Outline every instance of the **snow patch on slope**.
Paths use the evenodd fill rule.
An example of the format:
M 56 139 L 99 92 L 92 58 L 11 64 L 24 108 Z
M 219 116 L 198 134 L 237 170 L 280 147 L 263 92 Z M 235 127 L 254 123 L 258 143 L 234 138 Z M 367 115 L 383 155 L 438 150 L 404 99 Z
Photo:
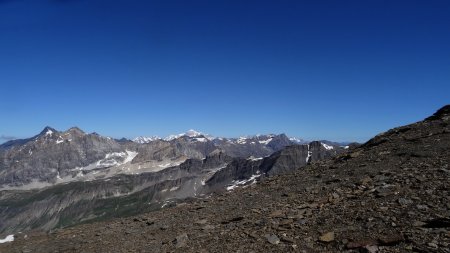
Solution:
M 0 239 L 0 244 L 8 242 L 13 242 L 14 240 L 14 235 L 9 235 L 4 238 L 6 239 Z
M 326 144 L 325 143 L 321 143 L 324 148 L 328 150 L 330 150 L 334 149 L 334 147 Z
M 273 138 L 269 138 L 269 139 L 261 141 L 258 142 L 261 144 L 267 145 L 270 141 L 272 141 Z
M 245 144 L 247 142 L 247 138 L 245 137 L 239 137 L 237 141 L 235 141 L 239 144 Z
M 86 171 L 96 169 L 122 165 L 126 164 L 132 161 L 138 154 L 138 152 L 130 151 L 126 150 L 126 152 L 115 152 L 106 154 L 104 159 L 98 161 L 87 166 L 83 167 L 78 167 L 73 170 Z
M 307 164 L 309 160 L 312 155 L 312 151 L 310 151 L 310 145 L 308 144 L 307 146 L 308 150 L 308 154 L 306 158 L 306 162 Z
M 260 172 L 258 170 L 257 174 L 252 175 L 250 178 L 242 180 L 233 180 L 231 185 L 227 186 L 226 189 L 228 191 L 234 190 L 235 189 L 241 186 L 247 185 L 248 184 L 252 184 L 256 183 L 256 179 L 262 175 L 258 173 Z

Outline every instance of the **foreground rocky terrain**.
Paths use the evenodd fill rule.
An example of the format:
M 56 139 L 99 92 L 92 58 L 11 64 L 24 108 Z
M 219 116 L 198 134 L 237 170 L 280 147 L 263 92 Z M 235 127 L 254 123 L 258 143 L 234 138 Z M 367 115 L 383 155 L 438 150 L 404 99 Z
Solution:
M 173 207 L 128 218 L 82 225 L 47 233 L 35 232 L 16 234 L 14 242 L 0 245 L 0 252 L 346 252 L 450 252 L 450 106 L 446 106 L 424 121 L 391 130 L 375 137 L 366 143 L 330 160 L 319 161 L 290 173 L 264 178 L 256 184 L 203 199 L 192 199 Z

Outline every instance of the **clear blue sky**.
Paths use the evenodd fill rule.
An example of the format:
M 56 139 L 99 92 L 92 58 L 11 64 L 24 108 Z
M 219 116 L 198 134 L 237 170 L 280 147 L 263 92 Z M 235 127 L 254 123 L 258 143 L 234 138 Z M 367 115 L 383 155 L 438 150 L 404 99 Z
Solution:
M 131 137 L 154 134 L 163 136 L 192 128 L 218 136 L 233 136 L 262 133 L 283 133 L 308 139 L 352 140 L 363 141 L 380 132 L 396 126 L 421 120 L 450 101 L 450 1 L 414 0 L 301 1 L 183 0 L 145 1 L 121 0 L 0 0 L 0 143 L 11 137 L 26 137 L 34 135 L 47 125 L 63 131 L 72 126 L 114 137 Z

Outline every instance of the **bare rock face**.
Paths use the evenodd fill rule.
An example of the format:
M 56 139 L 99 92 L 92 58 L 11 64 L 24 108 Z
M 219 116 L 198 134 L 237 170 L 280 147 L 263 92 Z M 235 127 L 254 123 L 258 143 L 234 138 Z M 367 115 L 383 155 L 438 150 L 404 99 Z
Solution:
M 311 147 L 287 148 L 286 154 L 309 153 L 311 161 L 303 168 L 265 178 L 255 184 L 245 185 L 224 193 L 218 193 L 210 197 L 186 199 L 183 203 L 173 203 L 171 208 L 127 218 L 114 219 L 94 224 L 85 224 L 48 233 L 26 232 L 16 235 L 14 242 L 0 245 L 0 252 L 127 252 L 131 251 L 172 252 L 180 251 L 187 252 L 367 252 L 448 252 L 450 244 L 449 230 L 450 218 L 449 192 L 450 132 L 449 126 L 450 114 L 445 108 L 427 120 L 390 130 L 375 137 L 363 145 L 351 149 L 328 160 L 312 161 Z M 133 203 L 144 203 L 149 195 L 170 194 L 173 181 L 168 181 L 161 185 L 154 185 L 150 189 L 164 189 L 157 193 L 139 192 L 130 199 L 124 198 L 123 203 L 111 202 L 110 208 L 125 207 Z M 192 160 L 181 168 L 173 170 L 172 176 L 202 171 L 210 171 L 203 160 Z M 239 174 L 242 167 L 260 169 L 265 159 L 242 159 L 238 161 L 232 160 L 235 164 L 230 171 Z M 212 158 L 210 163 L 221 166 L 220 152 L 213 152 L 220 157 Z M 163 174 L 149 173 L 152 177 Z M 273 164 L 277 164 L 277 159 L 272 158 Z M 285 162 L 279 162 L 282 169 Z M 142 180 L 140 176 L 132 180 Z M 283 152 L 277 155 L 283 158 Z
M 94 134 L 86 134 L 77 128 L 72 128 L 64 132 L 60 132 L 47 126 L 40 134 L 25 140 L 12 141 L 1 145 L 0 150 L 0 186 L 5 185 L 18 186 L 34 182 L 55 182 L 58 177 L 62 177 L 74 174 L 75 168 L 81 168 L 105 158 L 107 153 L 124 152 L 123 148 L 113 140 Z

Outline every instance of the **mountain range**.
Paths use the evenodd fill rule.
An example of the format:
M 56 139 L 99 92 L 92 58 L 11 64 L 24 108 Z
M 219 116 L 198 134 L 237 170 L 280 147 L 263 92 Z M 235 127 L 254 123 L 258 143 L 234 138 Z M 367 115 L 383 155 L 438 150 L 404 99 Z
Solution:
M 229 191 L 252 184 L 261 179 L 289 171 L 315 161 L 332 157 L 345 151 L 347 147 L 341 147 L 338 143 L 314 141 L 309 143 L 290 138 L 283 134 L 276 135 L 272 134 L 235 138 L 216 138 L 191 130 L 183 134 L 173 135 L 166 138 L 137 138 L 133 141 L 125 139 L 118 140 L 95 133 L 87 133 L 76 127 L 71 128 L 66 131 L 60 131 L 47 126 L 37 135 L 27 139 L 9 141 L 0 146 L 0 232 L 15 232 L 33 229 L 50 230 L 56 228 L 71 226 L 80 223 L 125 216 L 167 207 L 189 198 L 204 197 L 216 192 Z

